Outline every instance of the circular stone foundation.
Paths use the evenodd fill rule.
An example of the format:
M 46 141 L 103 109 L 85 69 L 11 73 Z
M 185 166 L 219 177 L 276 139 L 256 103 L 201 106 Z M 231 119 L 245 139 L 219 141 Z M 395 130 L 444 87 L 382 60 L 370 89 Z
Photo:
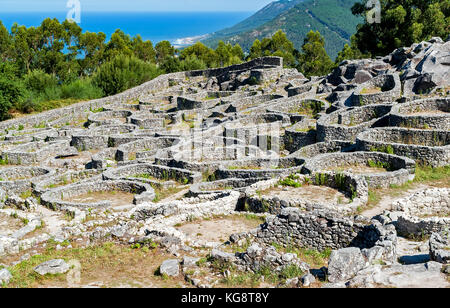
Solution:
M 140 204 L 146 202 L 151 202 L 155 197 L 155 192 L 151 186 L 143 183 L 138 183 L 130 181 L 97 181 L 95 182 L 87 182 L 65 186 L 60 188 L 53 189 L 42 194 L 41 199 L 42 204 L 52 209 L 59 210 L 69 207 L 73 207 L 86 209 L 91 208 L 102 208 L 133 204 Z
M 308 174 L 323 171 L 346 172 L 364 177 L 371 188 L 389 187 L 391 185 L 400 185 L 405 183 L 414 179 L 415 169 L 415 162 L 409 158 L 377 152 L 354 152 L 352 153 L 332 153 L 319 155 L 306 161 L 303 171 Z
M 278 215 L 283 208 L 294 207 L 309 211 L 317 209 L 326 209 L 342 213 L 354 213 L 358 208 L 363 206 L 367 203 L 368 197 L 368 189 L 366 181 L 363 178 L 349 174 L 342 174 L 330 172 L 323 172 L 310 175 L 293 174 L 280 180 L 274 179 L 256 183 L 249 187 L 245 192 L 246 196 L 245 205 L 245 210 L 256 212 L 269 212 Z
M 55 171 L 52 169 L 41 167 L 14 167 L 8 168 L 0 169 L 0 188 L 7 192 L 9 194 L 15 193 L 16 194 L 20 194 L 32 189 L 31 188 L 31 182 L 41 181 L 55 174 Z
M 322 116 L 317 122 L 317 140 L 319 141 L 342 140 L 355 141 L 357 135 L 367 129 L 373 127 L 383 121 L 383 117 L 389 113 L 393 105 L 376 105 L 371 105 L 334 112 L 330 114 Z
M 357 136 L 357 148 L 364 151 L 368 151 L 383 152 L 411 158 L 422 164 L 427 164 L 436 167 L 450 165 L 450 131 L 436 130 L 427 130 L 396 128 L 378 128 L 368 130 L 362 133 Z
M 390 126 L 395 126 L 399 127 L 423 129 L 427 129 L 450 130 L 450 98 L 434 98 L 428 99 L 418 100 L 411 102 L 394 106 L 390 115 Z
M 398 74 L 383 74 L 385 75 L 380 75 L 358 86 L 353 95 L 353 106 L 362 106 L 371 104 L 390 103 L 394 103 L 401 95 L 401 84 L 400 79 Z

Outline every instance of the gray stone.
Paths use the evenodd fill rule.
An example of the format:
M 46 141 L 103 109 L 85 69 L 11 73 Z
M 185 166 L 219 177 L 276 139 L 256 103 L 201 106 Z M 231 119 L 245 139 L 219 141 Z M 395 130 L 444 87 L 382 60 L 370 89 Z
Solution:
M 328 277 L 329 281 L 333 283 L 348 280 L 355 276 L 358 272 L 366 266 L 366 262 L 359 248 L 352 247 L 336 250 L 331 253 L 328 265 Z
M 234 254 L 230 253 L 224 252 L 218 249 L 213 249 L 211 252 L 211 257 L 216 260 L 224 262 L 231 262 L 235 260 L 236 258 Z
M 197 257 L 193 257 L 185 256 L 183 259 L 182 263 L 184 267 L 195 267 L 197 266 L 197 262 L 201 259 Z
M 63 274 L 69 271 L 70 267 L 64 260 L 60 259 L 55 259 L 43 263 L 34 268 L 34 271 L 41 275 L 52 274 Z
M 368 81 L 373 78 L 371 74 L 369 72 L 362 70 L 360 70 L 356 72 L 354 82 L 358 84 L 364 83 L 364 82 Z
M 309 273 L 301 277 L 301 281 L 303 285 L 303 286 L 307 287 L 311 285 L 313 282 L 314 284 L 316 280 L 315 277 L 311 274 Z
M 170 260 L 166 260 L 161 264 L 160 269 L 160 274 L 162 275 L 166 275 L 171 277 L 175 277 L 179 275 L 180 271 L 179 261 L 176 259 L 168 259 Z
M 0 269 L 0 285 L 3 284 L 8 284 L 12 276 L 8 269 L 4 268 L 2 269 Z

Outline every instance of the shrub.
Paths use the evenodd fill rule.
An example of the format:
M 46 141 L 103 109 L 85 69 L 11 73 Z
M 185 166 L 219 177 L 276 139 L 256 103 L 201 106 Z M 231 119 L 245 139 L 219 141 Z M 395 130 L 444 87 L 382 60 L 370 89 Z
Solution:
M 58 83 L 58 82 L 57 78 L 53 75 L 48 74 L 41 70 L 33 70 L 25 75 L 24 78 L 24 83 L 28 90 L 39 93 L 43 91 L 48 88 L 53 88 L 57 87 Z
M 207 66 L 204 61 L 203 61 L 199 59 L 194 55 L 186 58 L 181 64 L 181 70 L 183 71 L 202 70 L 207 68 Z
M 101 88 L 97 87 L 92 83 L 90 79 L 84 79 L 82 80 L 77 80 L 61 87 L 61 98 L 65 99 L 69 98 L 82 99 L 94 99 L 99 98 L 103 96 L 103 92 Z
M 121 92 L 127 89 L 134 87 L 154 78 L 161 74 L 161 72 L 155 64 L 145 62 L 133 56 L 129 57 L 130 56 L 119 55 L 112 59 L 112 60 L 101 65 L 94 75 L 93 80 L 94 85 L 102 89 L 105 95 L 113 95 Z

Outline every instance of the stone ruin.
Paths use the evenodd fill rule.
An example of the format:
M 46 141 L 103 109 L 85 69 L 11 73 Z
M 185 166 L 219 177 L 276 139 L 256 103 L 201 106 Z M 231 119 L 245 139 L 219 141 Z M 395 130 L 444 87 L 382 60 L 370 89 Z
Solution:
M 282 57 L 266 57 L 230 67 L 168 74 L 114 96 L 80 103 L 30 116 L 1 122 L 0 213 L 26 218 L 28 224 L 21 229 L 0 231 L 0 257 L 36 247 L 54 237 L 60 241 L 87 238 L 93 241 L 113 240 L 128 244 L 155 241 L 177 256 L 201 248 L 210 249 L 210 262 L 233 264 L 241 271 L 257 272 L 264 265 L 279 272 L 286 266 L 295 265 L 308 274 L 300 279 L 304 287 L 316 279 L 327 277 L 332 286 L 374 286 L 367 274 L 382 271 L 376 264 L 398 266 L 398 235 L 404 237 L 430 236 L 430 275 L 442 275 L 435 262 L 448 263 L 449 187 L 421 191 L 393 204 L 391 210 L 366 218 L 357 213 L 368 204 L 369 189 L 401 185 L 414 179 L 416 163 L 437 167 L 450 165 L 450 117 L 449 113 L 450 79 L 447 60 L 450 55 L 450 42 L 436 39 L 400 49 L 383 58 L 344 61 L 328 76 L 306 78 L 296 70 L 284 68 Z M 262 226 L 245 232 L 229 234 L 228 246 L 250 243 L 243 252 L 225 252 L 224 244 L 195 238 L 181 231 L 177 226 L 217 215 L 234 215 L 242 212 L 268 216 Z M 319 251 L 333 249 L 326 269 L 314 269 L 295 254 L 277 251 L 276 247 L 295 246 Z M 183 262 L 168 260 L 160 270 L 179 275 L 178 267 L 195 268 L 198 259 L 185 254 Z M 42 222 L 50 224 L 45 208 L 72 218 L 40 229 Z M 187 280 L 200 287 L 215 286 L 191 274 L 186 274 Z

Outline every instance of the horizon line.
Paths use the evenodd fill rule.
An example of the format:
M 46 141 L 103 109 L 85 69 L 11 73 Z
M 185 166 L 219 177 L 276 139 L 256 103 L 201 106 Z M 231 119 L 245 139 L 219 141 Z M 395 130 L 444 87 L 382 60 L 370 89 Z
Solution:
M 175 13 L 204 12 L 208 12 L 212 13 L 216 12 L 235 13 L 244 13 L 257 12 L 255 11 L 245 11 L 223 10 L 182 10 L 178 11 L 158 10 L 85 10 L 81 13 L 95 12 L 97 13 L 101 12 L 106 13 L 119 13 L 123 12 L 142 13 Z M 46 13 L 44 12 L 53 13 L 65 13 L 69 11 L 67 10 L 24 10 L 2 10 L 0 13 Z

